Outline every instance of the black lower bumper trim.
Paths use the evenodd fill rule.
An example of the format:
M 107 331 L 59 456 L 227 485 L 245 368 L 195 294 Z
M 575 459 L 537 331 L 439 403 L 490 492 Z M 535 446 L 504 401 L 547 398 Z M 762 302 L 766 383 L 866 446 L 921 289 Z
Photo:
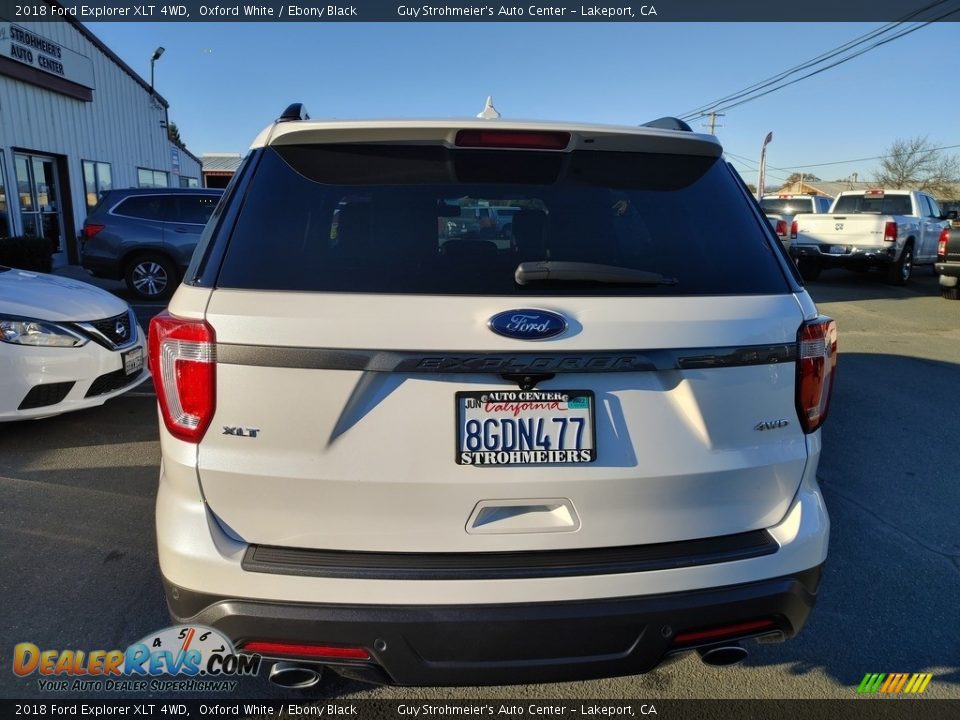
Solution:
M 800 629 L 814 605 L 820 574 L 819 566 L 803 573 L 759 582 L 682 593 L 570 602 L 456 606 L 390 606 L 287 603 L 225 598 L 196 593 L 166 583 L 168 604 L 175 622 L 212 626 L 241 646 L 251 640 L 362 646 L 371 653 L 371 663 L 347 663 L 346 672 L 400 685 L 480 685 L 562 681 L 637 674 L 651 670 L 678 649 L 671 640 L 677 633 L 760 619 L 773 619 L 776 631 L 790 638 Z
M 306 576 L 375 579 L 461 580 L 534 578 L 631 573 L 729 562 L 774 554 L 780 546 L 765 529 L 749 532 L 711 538 L 645 545 L 546 551 L 440 553 L 356 552 L 250 545 L 241 564 L 247 572 Z

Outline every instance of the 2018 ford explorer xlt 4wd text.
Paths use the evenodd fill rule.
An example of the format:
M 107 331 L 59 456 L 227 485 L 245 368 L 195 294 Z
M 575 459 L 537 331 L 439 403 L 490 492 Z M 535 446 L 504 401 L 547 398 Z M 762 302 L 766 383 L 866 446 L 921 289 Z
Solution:
M 815 477 L 836 359 L 836 325 L 818 314 L 787 255 L 713 137 L 694 134 L 677 121 L 630 127 L 481 120 L 325 122 L 284 118 L 262 132 L 204 232 L 190 268 L 166 311 L 150 324 L 150 361 L 159 396 L 163 461 L 157 505 L 159 559 L 171 612 L 176 621 L 213 626 L 251 653 L 383 682 L 413 685 L 516 683 L 642 673 L 679 652 L 796 634 L 813 607 L 830 524 Z M 482 205 L 517 208 L 507 238 L 464 237 L 449 220 Z M 708 243 L 691 206 L 715 219 Z M 706 657 L 717 663 L 738 657 L 736 649 Z

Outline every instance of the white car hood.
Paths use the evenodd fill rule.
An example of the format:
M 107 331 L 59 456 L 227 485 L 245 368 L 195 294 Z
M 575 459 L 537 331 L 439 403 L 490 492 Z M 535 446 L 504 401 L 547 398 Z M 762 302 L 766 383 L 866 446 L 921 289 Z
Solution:
M 5 268 L 0 274 L 0 314 L 12 315 L 52 321 L 85 321 L 102 319 L 115 316 L 128 310 L 128 304 L 119 298 L 90 284 L 58 276 Z

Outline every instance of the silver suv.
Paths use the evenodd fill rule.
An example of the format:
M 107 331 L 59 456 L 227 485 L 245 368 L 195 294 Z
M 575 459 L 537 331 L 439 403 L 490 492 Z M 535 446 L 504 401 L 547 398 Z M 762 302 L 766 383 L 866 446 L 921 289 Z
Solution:
M 170 297 L 189 263 L 201 232 L 224 191 L 217 189 L 126 189 L 105 192 L 86 220 L 82 230 L 82 265 L 95 276 L 111 279 L 124 279 L 133 294 L 142 300 L 164 300 Z
M 749 638 L 783 639 L 798 632 L 814 604 L 830 526 L 815 476 L 836 362 L 836 325 L 816 311 L 789 258 L 715 140 L 671 119 L 636 127 L 489 120 L 313 122 L 295 106 L 260 134 L 206 229 L 183 283 L 150 328 L 149 355 L 161 412 L 162 464 L 156 515 L 159 558 L 171 614 L 178 623 L 212 626 L 245 650 L 279 662 L 273 677 L 283 684 L 308 684 L 323 665 L 370 681 L 414 685 L 517 683 L 644 673 L 676 654 L 696 650 L 713 665 L 739 661 Z M 514 208 L 509 242 L 459 233 L 457 219 L 481 206 Z M 702 237 L 702 210 L 715 220 L 709 242 Z

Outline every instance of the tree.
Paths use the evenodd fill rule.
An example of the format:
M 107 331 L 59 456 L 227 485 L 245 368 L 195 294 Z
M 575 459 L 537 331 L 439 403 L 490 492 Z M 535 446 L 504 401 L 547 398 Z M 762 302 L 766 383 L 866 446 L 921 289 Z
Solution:
M 185 145 L 180 137 L 179 130 L 175 122 L 168 122 L 168 137 L 171 142 L 181 149 L 185 149 Z
M 912 189 L 925 191 L 941 199 L 951 199 L 957 192 L 956 184 L 960 181 L 960 170 L 957 158 L 943 153 L 925 136 L 908 139 L 896 139 L 886 151 L 880 162 L 880 169 L 876 176 L 876 184 L 885 187 L 899 189 Z
M 751 183 L 747 183 L 747 187 L 750 193 L 756 195 L 757 189 L 755 184 Z
M 784 182 L 784 185 L 789 185 L 802 182 L 814 182 L 822 180 L 812 173 L 806 173 L 794 172 L 788 176 Z

